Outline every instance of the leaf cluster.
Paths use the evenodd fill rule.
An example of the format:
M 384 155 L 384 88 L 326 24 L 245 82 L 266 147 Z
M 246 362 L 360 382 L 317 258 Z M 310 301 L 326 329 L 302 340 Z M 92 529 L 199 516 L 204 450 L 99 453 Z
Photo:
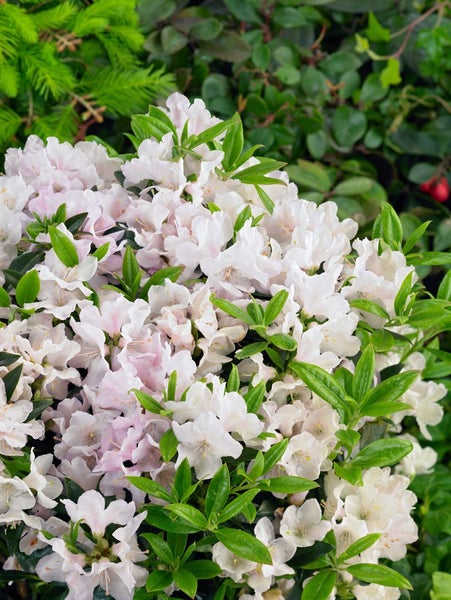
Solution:
M 26 136 L 34 133 L 44 138 L 53 134 L 64 140 L 83 139 L 89 127 L 104 121 L 144 110 L 150 101 L 159 95 L 168 93 L 172 85 L 173 77 L 158 66 L 145 66 L 141 57 L 144 38 L 140 32 L 135 0 L 95 0 L 87 4 L 79 0 L 65 0 L 61 2 L 1 2 L 0 7 L 0 145 L 2 149 L 23 141 Z

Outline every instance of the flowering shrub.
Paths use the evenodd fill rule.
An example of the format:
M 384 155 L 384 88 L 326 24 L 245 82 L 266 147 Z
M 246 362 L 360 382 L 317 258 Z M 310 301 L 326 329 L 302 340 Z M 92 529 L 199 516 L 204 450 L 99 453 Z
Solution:
M 111 157 L 96 142 L 64 143 L 30 137 L 23 149 L 9 149 L 0 186 L 0 317 L 0 433 L 0 514 L 2 553 L 7 556 L 2 582 L 26 578 L 51 599 L 238 598 L 394 599 L 412 585 L 386 562 L 400 560 L 418 535 L 411 513 L 417 498 L 408 488 L 410 477 L 430 470 L 437 456 L 403 433 L 403 419 L 414 417 L 424 437 L 441 418 L 445 385 L 423 379 L 423 372 L 449 359 L 439 347 L 438 334 L 451 326 L 451 276 L 445 276 L 435 299 L 425 298 L 413 265 L 444 264 L 450 255 L 414 252 L 427 224 L 414 231 L 402 247 L 402 229 L 395 211 L 386 203 L 374 226 L 374 239 L 354 239 L 358 225 L 350 219 L 339 222 L 333 202 L 317 205 L 301 199 L 276 160 L 253 157 L 254 147 L 243 152 L 243 131 L 238 116 L 224 122 L 212 117 L 203 104 L 174 93 L 164 109 L 154 107 L 131 119 L 137 156 Z

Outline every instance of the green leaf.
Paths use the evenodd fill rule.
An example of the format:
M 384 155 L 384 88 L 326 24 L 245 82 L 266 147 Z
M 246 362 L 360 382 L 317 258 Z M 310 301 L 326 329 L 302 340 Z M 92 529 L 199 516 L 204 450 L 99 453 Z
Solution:
M 398 59 L 394 57 L 390 57 L 387 62 L 386 66 L 380 73 L 380 80 L 384 88 L 388 88 L 392 85 L 398 85 L 402 80 L 400 74 L 400 63 Z
M 136 290 L 139 284 L 142 272 L 140 268 L 134 252 L 130 245 L 127 245 L 124 253 L 122 267 L 122 272 L 124 281 L 127 286 L 130 290 Z
M 402 402 L 384 401 L 382 400 L 370 406 L 367 406 L 361 410 L 361 416 L 384 417 L 388 417 L 393 414 L 400 411 L 406 410 L 410 410 L 413 408 L 407 404 Z
M 390 30 L 382 26 L 379 22 L 372 11 L 368 16 L 368 28 L 366 29 L 366 33 L 369 39 L 374 42 L 383 41 L 390 41 L 391 37 Z
M 149 593 L 160 591 L 165 589 L 172 584 L 173 580 L 173 575 L 170 571 L 155 570 L 151 572 L 146 581 L 146 591 Z
M 289 296 L 288 290 L 282 289 L 277 292 L 271 299 L 268 303 L 265 309 L 264 314 L 264 324 L 268 326 L 274 322 L 281 312 Z
M 355 542 L 350 545 L 344 552 L 337 557 L 337 559 L 341 564 L 352 557 L 360 554 L 375 544 L 380 538 L 382 534 L 376 533 L 372 533 L 364 536 Z
M 412 443 L 408 440 L 397 438 L 391 438 L 387 439 L 380 439 L 372 442 L 363 448 L 358 453 L 349 463 L 351 466 L 366 469 L 373 467 L 378 467 L 389 466 L 398 463 L 401 459 L 412 451 L 413 447 Z
M 9 403 L 13 394 L 20 379 L 22 371 L 23 365 L 19 365 L 13 369 L 3 376 L 3 381 L 5 388 L 6 399 Z
M 373 188 L 374 184 L 374 180 L 368 177 L 358 176 L 354 176 L 356 177 L 351 177 L 339 183 L 334 189 L 334 194 L 346 196 L 360 195 L 369 192 Z
M 168 267 L 160 270 L 154 273 L 146 282 L 142 289 L 140 294 L 140 298 L 147 299 L 149 289 L 153 286 L 164 285 L 165 280 L 168 279 L 172 282 L 176 282 L 183 270 L 183 267 Z
M 238 307 L 231 302 L 227 300 L 217 297 L 212 294 L 210 297 L 210 300 L 212 304 L 224 312 L 245 323 L 253 326 L 254 322 L 246 311 Z
M 164 500 L 168 502 L 172 502 L 173 500 L 172 496 L 168 492 L 161 484 L 146 477 L 132 476 L 128 476 L 127 478 L 134 486 L 143 491 L 150 496 L 154 496 L 155 497 Z
M 402 283 L 397 293 L 395 298 L 394 303 L 395 314 L 399 316 L 404 316 L 406 312 L 406 306 L 412 291 L 413 279 L 413 272 L 410 272 L 405 278 Z
M 183 569 L 193 574 L 198 580 L 207 579 L 212 579 L 221 574 L 221 568 L 214 561 L 203 559 L 199 559 L 184 563 Z
M 193 149 L 197 147 L 202 144 L 205 144 L 217 138 L 225 131 L 236 124 L 238 116 L 238 114 L 230 119 L 225 121 L 220 122 L 203 131 L 197 135 L 192 135 L 188 137 L 186 141 L 186 145 L 189 149 Z
M 146 522 L 152 526 L 167 532 L 178 534 L 185 534 L 194 533 L 200 531 L 197 527 L 188 524 L 177 516 L 176 514 L 170 511 L 166 511 L 164 506 L 150 505 L 146 507 L 147 513 Z
M 1 351 L 0 354 L 0 367 L 3 367 L 8 366 L 12 364 L 18 360 L 21 356 L 22 355 L 6 352 Z
M 200 49 L 213 57 L 228 62 L 236 63 L 244 61 L 251 55 L 251 47 L 243 37 L 234 31 L 226 30 L 222 30 L 218 36 L 213 40 L 199 42 Z
M 7 291 L 2 287 L 0 287 L 0 307 L 9 307 L 11 304 L 11 300 L 9 295 Z
M 79 264 L 78 256 L 75 245 L 73 243 L 65 233 L 56 228 L 57 227 L 52 225 L 48 227 L 48 231 L 53 249 L 59 259 L 66 267 L 70 268 Z
M 235 357 L 240 360 L 256 354 L 265 350 L 268 345 L 268 342 L 261 341 L 263 342 L 256 342 L 249 344 L 243 348 L 235 352 Z
M 333 116 L 332 127 L 334 135 L 339 145 L 346 148 L 352 147 L 366 132 L 367 124 L 367 120 L 364 112 L 346 105 L 337 108 L 335 111 Z
M 243 512 L 248 505 L 252 503 L 253 498 L 258 494 L 260 490 L 256 489 L 252 489 L 244 492 L 239 495 L 235 498 L 228 504 L 224 508 L 220 514 L 218 519 L 218 523 L 222 523 L 228 521 Z
M 349 303 L 351 307 L 355 308 L 361 311 L 367 312 L 378 316 L 386 320 L 390 320 L 390 316 L 387 311 L 376 303 L 372 301 L 361 298 L 355 298 L 357 299 L 352 299 Z
M 154 106 L 151 106 L 148 111 L 147 115 L 134 115 L 131 120 L 131 128 L 138 141 L 141 142 L 147 139 L 153 138 L 160 142 L 161 142 L 163 136 L 170 132 L 176 137 L 176 130 L 171 120 L 164 111 Z
M 268 336 L 268 341 L 278 348 L 287 351 L 291 352 L 297 349 L 297 343 L 295 339 L 291 335 L 285 334 L 278 334 L 280 333 Z
M 177 503 L 175 504 L 171 504 L 164 506 L 165 510 L 169 511 L 175 514 L 183 521 L 189 525 L 194 527 L 200 531 L 208 530 L 208 523 L 206 517 L 196 508 L 188 504 Z
M 208 518 L 216 519 L 223 509 L 227 502 L 230 492 L 230 478 L 228 468 L 226 464 L 223 464 L 213 477 L 208 486 L 205 498 L 205 512 Z
M 380 224 L 381 230 L 380 237 L 386 242 L 388 246 L 398 251 L 401 247 L 403 235 L 402 225 L 398 215 L 392 206 L 392 205 L 387 202 L 383 202 L 380 218 Z
M 285 169 L 291 180 L 306 190 L 312 190 L 325 193 L 329 191 L 331 187 L 331 182 L 325 166 L 320 163 L 307 161 L 308 160 L 298 159 L 296 165 L 288 165 Z
M 451 301 L 451 269 L 445 274 L 440 283 L 437 293 L 437 299 Z
M 381 402 L 393 402 L 399 399 L 411 386 L 418 376 L 418 371 L 407 371 L 393 376 L 386 379 L 368 392 L 362 402 L 362 414 L 366 414 L 365 411 L 368 408 Z
M 232 179 L 237 179 L 243 183 L 252 184 L 256 184 L 275 183 L 280 185 L 284 185 L 284 181 L 280 179 L 275 179 L 266 177 L 267 174 L 278 170 L 287 164 L 270 158 L 259 157 L 259 163 L 250 166 L 239 171 L 232 175 Z
M 273 478 L 260 480 L 256 484 L 260 489 L 269 491 L 274 493 L 291 494 L 302 492 L 319 487 L 317 483 L 305 478 L 294 476 L 281 476 Z
M 35 301 L 38 295 L 40 288 L 40 282 L 39 277 L 37 271 L 33 269 L 21 277 L 16 287 L 16 300 L 19 306 L 23 307 L 25 303 L 30 303 Z
M 451 588 L 451 574 L 439 571 L 437 571 L 432 574 L 433 588 L 431 591 L 430 596 L 431 600 L 449 600 L 449 591 Z
M 451 252 L 424 252 L 420 254 L 409 254 L 406 258 L 408 265 L 422 266 L 449 266 L 451 263 Z
M 40 417 L 44 410 L 53 404 L 53 399 L 33 399 L 33 408 L 26 418 L 26 422 L 29 422 Z
M 272 559 L 268 548 L 258 539 L 253 535 L 241 530 L 228 528 L 220 528 L 215 533 L 218 539 L 225 547 L 236 555 L 259 564 L 272 564 Z
M 280 461 L 284 454 L 287 448 L 289 440 L 286 438 L 273 445 L 265 452 L 264 457 L 265 461 L 265 465 L 263 473 L 267 473 Z
M 174 570 L 173 575 L 174 581 L 179 588 L 183 592 L 191 598 L 195 597 L 197 589 L 197 579 L 191 572 L 184 569 L 179 569 L 175 571 Z
M 294 373 L 298 377 L 307 385 L 309 389 L 315 393 L 321 398 L 330 404 L 340 415 L 342 420 L 347 413 L 346 396 L 345 391 L 327 371 L 316 365 L 295 361 L 291 361 L 288 366 Z
M 248 413 L 257 413 L 264 399 L 266 391 L 266 385 L 265 381 L 260 381 L 256 386 L 252 387 L 248 390 L 244 396 L 244 399 L 246 403 Z
M 175 401 L 176 394 L 177 380 L 177 371 L 173 370 L 170 374 L 168 380 L 166 396 L 167 396 L 167 401 Z
M 262 189 L 259 185 L 255 184 L 255 188 L 260 199 L 263 205 L 270 215 L 272 214 L 275 206 L 272 200 L 265 190 Z M 263 183 L 278 183 L 278 181 L 272 179 L 271 181 L 266 177 L 262 179 L 268 181 L 263 181 Z
M 270 49 L 267 44 L 261 43 L 257 44 L 253 47 L 252 54 L 252 61 L 257 68 L 263 71 L 267 69 L 271 59 L 271 53 Z
M 68 218 L 64 223 L 67 229 L 73 234 L 77 232 L 81 227 L 85 221 L 88 215 L 87 211 L 83 213 L 80 213 Z
M 234 232 L 236 233 L 243 227 L 247 220 L 251 219 L 252 217 L 252 213 L 251 209 L 249 205 L 246 205 L 244 209 L 241 211 L 236 220 L 234 226 Z
M 357 363 L 352 383 L 352 393 L 355 400 L 359 403 L 365 396 L 371 388 L 374 376 L 375 366 L 375 353 L 372 345 L 368 344 L 363 351 Z
M 227 392 L 238 392 L 240 388 L 240 377 L 239 372 L 237 367 L 234 363 L 231 368 L 227 382 L 226 389 Z
M 163 409 L 160 403 L 155 400 L 152 396 L 134 388 L 135 389 L 129 390 L 135 394 L 136 398 L 143 408 L 149 412 L 159 415 Z
M 99 262 L 100 261 L 105 257 L 108 252 L 110 246 L 110 242 L 106 242 L 97 248 L 92 254 L 92 256 L 96 258 Z
M 164 462 L 169 462 L 173 457 L 177 451 L 178 441 L 172 429 L 168 429 L 162 436 L 159 443 L 161 456 Z
M 183 500 L 182 499 L 191 486 L 192 479 L 191 472 L 191 468 L 187 458 L 185 458 L 178 467 L 175 474 L 174 482 L 173 486 L 173 490 L 179 500 Z
M 412 586 L 406 578 L 396 571 L 384 565 L 360 563 L 349 566 L 346 570 L 355 577 L 367 583 L 374 583 L 385 586 L 392 587 L 398 587 L 411 590 Z
M 321 571 L 315 575 L 308 581 L 303 590 L 301 596 L 301 600 L 327 600 L 336 584 L 337 575 L 332 571 L 328 569 Z
M 237 113 L 231 118 L 229 128 L 224 138 L 222 145 L 224 156 L 222 164 L 226 172 L 232 171 L 235 167 L 237 161 L 241 155 L 244 143 L 243 125 L 238 113 Z
M 149 543 L 153 551 L 159 559 L 165 563 L 165 564 L 170 565 L 174 562 L 174 558 L 173 553 L 168 543 L 161 536 L 154 533 L 144 533 L 139 536 L 145 538 Z

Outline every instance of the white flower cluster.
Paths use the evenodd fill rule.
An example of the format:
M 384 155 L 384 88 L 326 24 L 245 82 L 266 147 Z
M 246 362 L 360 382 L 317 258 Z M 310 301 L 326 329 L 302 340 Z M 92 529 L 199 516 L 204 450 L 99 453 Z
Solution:
M 381 329 L 384 320 L 351 306 L 352 299 L 374 300 L 392 317 L 396 295 L 410 268 L 401 252 L 380 248 L 378 240 L 354 240 L 358 225 L 350 219 L 339 221 L 335 203 L 318 205 L 299 199 L 297 189 L 280 170 L 270 175 L 281 182 L 262 186 L 275 206 L 269 214 L 255 186 L 221 174 L 221 143 L 197 145 L 194 152 L 178 152 L 171 132 L 160 139 L 145 139 L 132 160 L 111 159 L 100 145 L 90 142 L 71 144 L 30 137 L 24 148 L 7 151 L 4 176 L 0 177 L 0 282 L 8 291 L 10 262 L 33 252 L 37 260 L 29 264 L 39 277 L 38 295 L 20 308 L 4 303 L 1 310 L 0 352 L 18 355 L 17 363 L 0 367 L 2 379 L 19 363 L 22 373 L 10 399 L 0 378 L 0 453 L 5 459 L 0 478 L 0 525 L 25 524 L 20 550 L 26 554 L 48 547 L 35 569 L 41 580 L 67 583 L 70 599 L 90 600 L 97 585 L 117 600 L 132 600 L 135 588 L 144 586 L 148 570 L 138 564 L 147 558 L 136 542 L 146 512 L 136 513 L 149 497 L 130 483 L 127 476 L 145 476 L 169 489 L 182 460 L 187 459 L 198 480 L 210 480 L 225 461 L 241 459 L 245 450 L 267 452 L 275 443 L 288 439 L 286 451 L 270 473 L 318 480 L 325 472 L 323 506 L 314 494 L 274 495 L 281 507 L 272 515 L 256 519 L 255 536 L 270 549 L 273 565 L 264 565 L 239 557 L 217 541 L 210 556 L 221 567 L 221 576 L 242 584 L 246 598 L 284 598 L 295 570 L 287 564 L 298 549 L 311 546 L 333 532 L 339 554 L 364 535 L 379 533 L 381 539 L 349 562 L 377 563 L 380 557 L 398 561 L 418 535 L 410 513 L 416 501 L 405 476 L 431 468 L 435 457 L 422 457 L 418 446 L 416 463 L 406 461 L 398 474 L 376 467 L 364 471 L 361 484 L 351 485 L 332 471 L 338 433 L 344 427 L 336 410 L 288 370 L 278 369 L 263 349 L 240 358 L 239 350 L 256 341 L 250 325 L 215 306 L 214 297 L 227 300 L 245 312 L 253 302 L 261 312 L 279 290 L 287 291 L 287 300 L 265 334 L 289 336 L 296 342 L 292 360 L 313 364 L 332 374 L 340 366 L 352 371 L 362 343 L 356 332 L 360 321 Z M 413 407 L 398 415 L 413 414 L 424 434 L 442 418 L 438 400 L 446 393 L 443 386 L 419 380 L 401 399 Z M 173 94 L 164 109 L 180 136 L 195 136 L 218 123 L 199 100 L 191 104 L 181 95 Z M 158 270 L 179 267 L 179 278 L 170 277 L 133 296 L 120 292 L 127 247 L 132 249 L 141 273 L 139 290 Z M 341 576 L 357 598 L 398 598 L 398 589 L 374 584 L 364 586 L 345 573 Z M 29 475 L 11 474 L 7 461 L 27 450 L 31 446 Z M 243 397 L 262 381 L 266 392 L 257 412 L 250 411 Z M 172 460 L 163 460 L 159 442 L 170 430 L 179 444 Z M 148 393 L 165 409 L 159 414 L 145 411 L 132 390 Z M 77 251 L 70 267 L 54 243 L 55 235 Z M 236 364 L 241 384 L 235 392 L 225 387 L 231 364 Z M 65 479 L 82 487 L 78 502 L 71 501 L 62 487 Z M 376 357 L 379 370 L 398 361 L 395 349 Z M 32 416 L 34 401 L 52 400 L 41 415 Z M 66 205 L 64 219 L 45 229 L 62 205 Z M 424 366 L 420 355 L 409 358 L 419 373 Z M 33 239 L 25 233 L 38 222 L 43 226 Z M 167 393 L 174 371 L 178 376 L 171 398 Z M 354 427 L 357 431 L 374 418 L 365 417 Z M 252 157 L 239 170 L 259 163 Z M 71 226 L 82 213 L 79 228 Z M 106 506 L 105 497 L 117 498 Z

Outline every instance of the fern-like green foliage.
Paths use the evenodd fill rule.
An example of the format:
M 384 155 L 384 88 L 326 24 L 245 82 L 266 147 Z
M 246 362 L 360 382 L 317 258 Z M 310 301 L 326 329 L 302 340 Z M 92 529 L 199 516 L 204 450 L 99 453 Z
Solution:
M 149 104 L 159 95 L 167 94 L 174 86 L 173 76 L 157 66 L 149 66 L 144 62 L 142 51 L 144 39 L 140 31 L 135 0 L 4 0 L 0 6 L 0 151 L 11 145 L 22 144 L 27 135 L 34 133 L 44 138 L 54 134 L 62 140 L 83 139 L 90 125 L 133 113 L 146 111 Z

